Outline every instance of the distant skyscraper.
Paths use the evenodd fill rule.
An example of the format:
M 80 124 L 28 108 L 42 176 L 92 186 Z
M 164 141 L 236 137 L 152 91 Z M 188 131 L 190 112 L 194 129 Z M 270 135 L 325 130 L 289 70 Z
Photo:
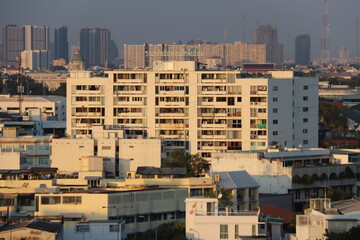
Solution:
M 348 48 L 345 46 L 341 46 L 339 49 L 339 62 L 340 64 L 344 64 L 348 63 Z
M 323 11 L 322 28 L 321 47 L 321 62 L 326 64 L 330 63 L 330 50 L 329 31 L 328 12 L 328 1 L 326 0 L 324 0 L 323 5 Z
M 67 63 L 69 59 L 68 56 L 68 44 L 67 27 L 63 26 L 61 27 L 57 28 L 56 27 L 54 32 L 55 50 L 55 59 L 62 58 L 66 60 Z
M 3 28 L 4 57 L 5 64 L 14 65 L 18 65 L 18 58 L 23 50 L 49 50 L 49 27 L 45 26 L 37 26 L 27 25 L 20 27 L 13 25 L 8 25 Z
M 311 58 L 310 59 L 311 45 L 311 40 L 309 35 L 307 34 L 303 35 L 298 35 L 295 40 L 295 64 L 297 65 L 301 65 L 305 66 L 310 64 Z
M 19 27 L 15 25 L 8 25 L 3 28 L 3 33 L 4 55 L 4 63 L 10 65 L 17 65 L 18 63 L 18 59 L 21 53 L 25 48 L 25 38 L 24 29 L 23 27 Z
M 96 65 L 101 66 L 106 66 L 109 61 L 109 49 L 110 41 L 111 37 L 109 29 L 93 28 L 80 28 L 80 51 L 82 59 L 84 60 L 87 67 Z
M 49 50 L 50 48 L 50 42 L 49 27 L 47 26 L 38 26 L 26 25 L 24 26 L 25 36 L 25 50 Z
M 278 43 L 278 35 L 277 26 L 273 25 L 260 25 L 254 30 L 253 35 L 253 42 L 256 44 L 266 44 L 267 46 L 267 56 L 266 61 L 272 63 L 281 64 L 283 61 L 283 45 Z

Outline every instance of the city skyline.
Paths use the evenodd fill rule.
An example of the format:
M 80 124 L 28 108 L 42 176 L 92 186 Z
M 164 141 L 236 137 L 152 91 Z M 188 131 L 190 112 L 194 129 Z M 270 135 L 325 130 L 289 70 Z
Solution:
M 69 45 L 78 44 L 78 34 L 81 27 L 94 27 L 109 28 L 116 43 L 121 47 L 125 44 L 162 43 L 167 43 L 197 39 L 203 39 L 215 42 L 224 42 L 224 18 L 227 17 L 227 33 L 229 42 L 244 40 L 243 21 L 245 14 L 245 37 L 247 42 L 252 43 L 252 33 L 258 24 L 264 25 L 269 24 L 278 25 L 279 43 L 284 44 L 285 60 L 294 59 L 294 40 L 297 35 L 304 34 L 310 34 L 312 41 L 312 56 L 317 59 L 320 55 L 320 50 L 322 7 L 322 0 L 314 1 L 306 0 L 299 2 L 291 2 L 283 0 L 274 0 L 265 2 L 257 0 L 253 1 L 246 0 L 242 1 L 229 0 L 221 4 L 212 0 L 182 1 L 168 1 L 160 0 L 148 1 L 140 0 L 135 2 L 121 1 L 109 1 L 100 4 L 94 1 L 86 1 L 80 0 L 75 2 L 63 1 L 60 6 L 50 2 L 38 0 L 27 2 L 18 1 L 12 2 L 5 0 L 2 4 L 2 10 L 0 16 L 0 20 L 3 24 L 32 25 L 48 25 L 53 29 L 60 26 L 68 26 L 69 32 Z M 353 0 L 346 0 L 341 2 L 329 1 L 330 44 L 332 57 L 337 57 L 340 46 L 348 46 L 350 58 L 354 58 L 356 50 L 356 20 L 357 14 L 356 9 L 360 8 L 360 2 Z M 50 41 L 54 41 L 53 36 Z

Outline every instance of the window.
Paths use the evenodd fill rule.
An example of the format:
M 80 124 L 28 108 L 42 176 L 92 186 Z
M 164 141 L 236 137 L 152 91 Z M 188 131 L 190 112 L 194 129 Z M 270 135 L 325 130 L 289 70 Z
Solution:
M 308 90 L 308 86 L 306 85 L 304 85 L 303 88 L 303 90 Z
M 222 224 L 220 226 L 220 239 L 228 239 L 228 225 Z
M 42 196 L 41 199 L 41 204 L 46 205 L 56 204 L 60 204 L 61 203 L 61 199 L 60 195 L 59 197 L 48 197 Z
M 275 125 L 278 124 L 278 120 L 276 119 L 274 120 L 273 121 L 274 126 Z
M 303 112 L 308 112 L 308 107 L 303 107 Z
M 0 198 L 0 206 L 4 207 L 5 206 L 14 206 L 15 204 L 15 199 L 13 198 Z
M 119 232 L 119 225 L 118 224 L 116 225 L 109 225 L 109 232 Z
M 273 110 L 273 113 L 277 113 L 278 111 L 277 107 L 276 109 L 275 107 Z
M 305 134 L 309 132 L 308 131 L 307 129 L 303 129 L 303 133 Z
M 67 196 L 65 197 L 64 195 L 63 199 L 63 203 L 66 204 L 81 204 L 82 200 L 82 197 L 80 196 Z
M 33 150 L 34 148 L 34 146 L 32 145 L 26 145 L 26 150 Z
M 273 91 L 278 91 L 278 86 L 273 86 Z
M 308 96 L 303 96 L 303 101 L 308 101 Z
M 80 225 L 76 225 L 75 231 L 78 232 L 90 232 L 90 226 L 87 224 L 82 224 Z
M 308 144 L 308 140 L 303 140 L 303 144 L 306 145 Z
M 32 165 L 33 163 L 33 157 L 26 157 L 26 161 L 28 165 Z
M 49 158 L 47 157 L 40 157 L 39 160 L 39 165 L 48 165 L 49 163 Z
M 252 236 L 256 236 L 256 225 L 252 225 Z
M 308 122 L 308 118 L 303 118 L 303 122 L 306 123 Z
M 273 102 L 278 102 L 278 98 L 276 97 L 274 97 L 273 100 Z
M 40 145 L 39 148 L 39 150 L 49 150 L 50 149 L 49 145 Z
M 138 215 L 136 221 L 137 222 L 148 222 L 149 215 Z
M 278 131 L 273 131 L 273 135 L 275 136 L 278 135 Z
M 235 236 L 234 237 L 235 239 L 239 239 L 239 226 L 237 225 L 235 225 Z

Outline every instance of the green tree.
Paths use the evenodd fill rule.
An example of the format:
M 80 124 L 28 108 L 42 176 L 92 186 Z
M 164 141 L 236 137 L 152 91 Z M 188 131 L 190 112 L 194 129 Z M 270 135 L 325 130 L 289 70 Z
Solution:
M 66 83 L 61 83 L 59 87 L 55 90 L 49 93 L 51 95 L 56 95 L 66 97 Z
M 198 177 L 204 173 L 208 172 L 210 168 L 210 165 L 208 161 L 201 157 L 200 156 L 199 154 L 195 154 L 190 156 L 190 162 L 189 167 L 190 173 L 196 177 Z
M 210 165 L 208 161 L 203 158 L 198 154 L 189 155 L 184 149 L 174 149 L 170 154 L 170 161 L 168 162 L 164 162 L 161 167 L 172 167 L 170 168 L 178 167 L 182 167 L 186 168 L 187 172 L 187 176 L 196 177 L 198 177 L 205 173 L 209 171 Z
M 220 210 L 224 210 L 227 207 L 232 207 L 233 205 L 231 190 L 227 190 L 224 188 L 219 188 L 221 189 L 217 189 L 217 191 L 213 191 L 206 194 L 206 197 L 213 198 L 218 198 L 219 200 L 219 208 Z M 220 195 L 220 199 L 219 197 Z
M 352 228 L 347 232 L 337 233 L 331 233 L 327 234 L 327 239 L 330 240 L 360 240 L 360 226 L 356 226 Z
M 189 163 L 191 156 L 183 149 L 174 149 L 170 154 L 170 160 L 169 162 L 165 162 L 161 165 L 164 167 L 172 167 L 170 168 L 179 167 L 185 167 L 187 170 L 189 167 Z
M 350 199 L 354 196 L 352 195 L 354 194 L 346 192 L 336 188 L 334 189 L 329 189 L 327 192 L 327 197 L 331 199 L 331 201 L 336 201 Z
M 319 117 L 320 121 L 324 122 L 326 125 L 336 130 L 341 130 L 346 128 L 347 126 L 347 122 L 346 118 L 340 115 L 340 109 L 336 106 L 332 104 L 323 103 L 319 103 Z
M 185 224 L 181 222 L 173 222 L 171 223 L 166 223 L 162 224 L 157 227 L 157 238 L 160 240 L 164 239 L 163 240 L 167 239 L 172 240 L 187 240 L 185 232 Z M 155 229 L 150 229 L 139 235 L 130 239 L 137 240 L 151 240 L 155 239 Z

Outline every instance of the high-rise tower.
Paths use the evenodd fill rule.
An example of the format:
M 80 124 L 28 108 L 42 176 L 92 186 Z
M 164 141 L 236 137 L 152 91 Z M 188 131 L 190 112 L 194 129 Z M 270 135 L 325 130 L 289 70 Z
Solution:
M 101 66 L 106 66 L 109 60 L 109 46 L 111 37 L 109 29 L 93 28 L 80 28 L 80 51 L 82 59 L 84 60 L 87 67 L 96 65 Z
M 310 60 L 311 44 L 310 36 L 307 34 L 303 34 L 305 35 L 298 35 L 295 40 L 295 61 L 296 65 L 301 65 L 305 66 L 310 64 Z
M 68 61 L 68 44 L 67 27 L 63 26 L 62 27 L 56 28 L 55 29 L 54 33 L 55 51 L 55 59 L 60 58 L 62 58 L 66 60 L 67 63 Z
M 283 45 L 278 43 L 278 35 L 277 26 L 273 25 L 260 25 L 254 30 L 253 35 L 253 42 L 256 44 L 266 44 L 266 61 L 270 63 L 282 64 L 283 60 Z
M 321 47 L 321 62 L 326 64 L 330 63 L 330 51 L 329 32 L 328 12 L 328 0 L 324 0 L 323 5 L 323 11 L 322 28 Z
M 19 27 L 15 25 L 8 25 L 3 28 L 4 57 L 5 64 L 13 65 L 17 65 L 21 52 L 25 50 L 41 50 L 48 51 L 50 43 L 49 42 L 49 26 L 39 26 L 27 25 Z

